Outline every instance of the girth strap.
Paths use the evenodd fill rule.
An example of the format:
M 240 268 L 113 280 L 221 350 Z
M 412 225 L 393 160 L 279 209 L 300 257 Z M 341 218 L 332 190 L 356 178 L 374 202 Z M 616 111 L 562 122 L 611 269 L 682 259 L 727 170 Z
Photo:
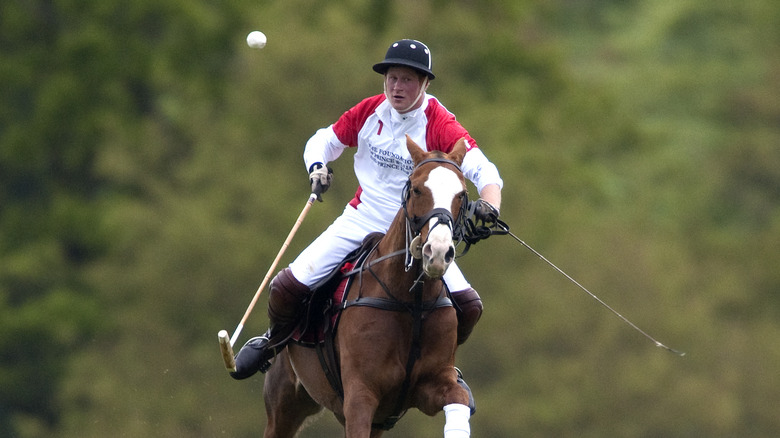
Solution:
M 379 297 L 362 297 L 355 300 L 347 301 L 342 305 L 342 309 L 355 306 L 363 306 L 375 308 L 383 310 L 394 311 L 413 311 L 412 303 L 404 303 L 396 300 Z M 435 300 L 421 303 L 421 311 L 428 311 L 443 307 L 453 307 L 453 303 L 448 296 L 440 296 Z

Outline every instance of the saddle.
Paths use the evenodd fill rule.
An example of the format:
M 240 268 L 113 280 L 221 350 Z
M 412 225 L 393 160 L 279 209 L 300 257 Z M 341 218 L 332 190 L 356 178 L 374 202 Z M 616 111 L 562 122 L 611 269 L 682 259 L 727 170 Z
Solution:
M 292 341 L 305 346 L 314 347 L 325 342 L 327 338 L 332 337 L 335 333 L 341 311 L 346 300 L 346 294 L 349 284 L 353 279 L 355 275 L 347 275 L 360 265 L 385 235 L 380 232 L 376 232 L 367 235 L 360 246 L 345 257 L 334 270 L 312 287 L 312 292 L 306 305 L 306 312 L 292 334 Z

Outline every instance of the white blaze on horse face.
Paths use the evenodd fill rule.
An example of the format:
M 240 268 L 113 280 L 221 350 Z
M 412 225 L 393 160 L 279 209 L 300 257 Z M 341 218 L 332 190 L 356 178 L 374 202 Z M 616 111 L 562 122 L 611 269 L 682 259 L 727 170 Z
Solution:
M 462 183 L 454 171 L 444 167 L 437 167 L 430 172 L 424 185 L 431 191 L 434 203 L 433 208 L 443 208 L 449 211 L 451 208 L 452 202 L 456 195 L 460 193 L 463 189 Z
M 423 248 L 423 269 L 429 277 L 437 278 L 443 275 L 454 258 L 455 251 L 452 239 L 452 229 L 450 225 L 436 224 L 439 219 L 433 218 L 429 223 L 429 232 L 427 240 Z M 452 213 L 451 208 L 453 200 L 463 189 L 462 183 L 454 171 L 443 167 L 437 167 L 430 172 L 425 184 L 432 194 L 434 209 L 439 208 L 445 209 Z

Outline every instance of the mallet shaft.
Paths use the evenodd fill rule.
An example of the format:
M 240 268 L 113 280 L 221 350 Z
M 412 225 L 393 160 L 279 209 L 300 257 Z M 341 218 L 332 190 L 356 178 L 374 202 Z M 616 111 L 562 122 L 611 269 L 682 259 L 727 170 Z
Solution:
M 235 344 L 240 334 L 260 295 L 267 285 L 271 276 L 289 245 L 312 205 L 317 198 L 316 194 L 312 193 L 308 199 L 306 204 L 301 212 L 266 274 L 233 334 L 229 339 L 226 330 L 220 331 L 218 335 L 221 350 L 225 366 L 228 370 L 235 371 L 235 364 L 233 350 L 232 348 Z

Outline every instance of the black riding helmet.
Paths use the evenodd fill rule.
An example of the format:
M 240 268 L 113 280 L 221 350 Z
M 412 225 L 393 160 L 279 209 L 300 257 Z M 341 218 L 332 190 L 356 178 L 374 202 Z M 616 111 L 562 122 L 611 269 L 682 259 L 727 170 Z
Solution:
M 431 70 L 432 62 L 430 51 L 426 45 L 420 41 L 408 39 L 404 39 L 393 43 L 389 48 L 383 61 L 374 65 L 372 70 L 384 75 L 391 66 L 403 66 L 410 67 L 426 75 L 432 80 L 436 77 Z

